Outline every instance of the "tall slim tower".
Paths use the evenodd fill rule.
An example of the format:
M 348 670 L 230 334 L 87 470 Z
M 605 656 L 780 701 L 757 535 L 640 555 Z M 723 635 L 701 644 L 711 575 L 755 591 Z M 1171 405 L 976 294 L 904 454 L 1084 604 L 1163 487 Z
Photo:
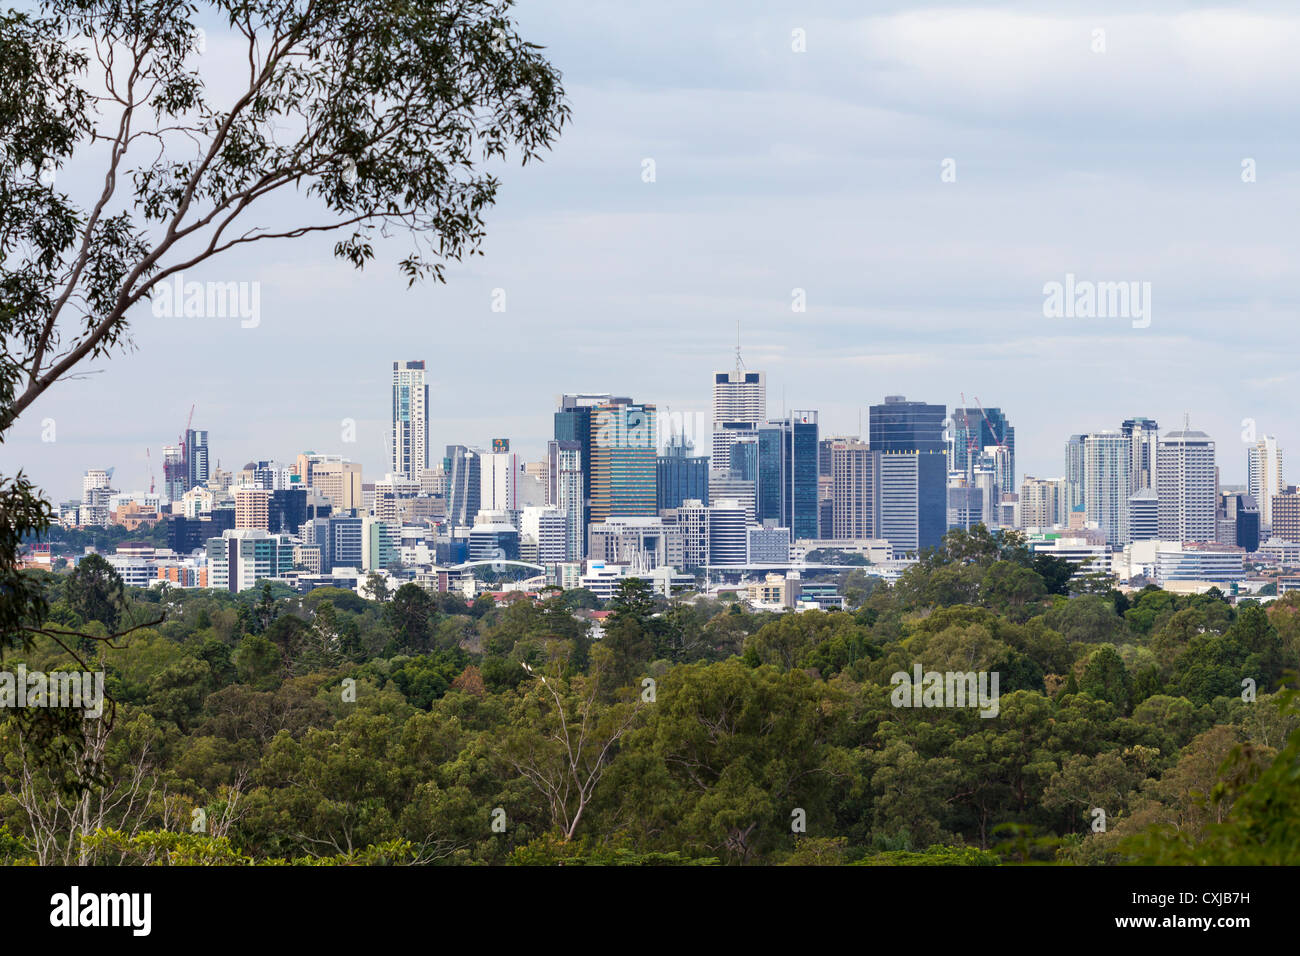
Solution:
M 429 465 L 428 454 L 428 386 L 426 382 L 425 360 L 393 362 L 392 407 L 392 452 L 390 472 L 418 482 Z
M 1286 490 L 1286 484 L 1284 480 L 1282 452 L 1275 437 L 1265 435 L 1248 449 L 1247 473 L 1248 477 L 1248 493 L 1255 498 L 1258 506 L 1261 525 L 1266 528 L 1272 528 L 1272 498 Z
M 183 490 L 188 490 L 198 485 L 205 484 L 209 478 L 208 430 L 188 429 L 185 434 L 186 488 Z
M 731 371 L 715 371 L 713 390 L 713 426 L 712 457 L 713 467 L 724 471 L 728 466 L 730 448 L 739 434 L 752 433 L 766 418 L 766 386 L 765 373 L 745 370 L 741 356 L 738 327 L 735 370 Z
M 1156 490 L 1157 447 L 1159 439 L 1158 424 L 1153 420 L 1142 416 L 1123 421 L 1120 432 L 1129 437 L 1131 458 L 1130 471 L 1131 493 L 1144 489 Z

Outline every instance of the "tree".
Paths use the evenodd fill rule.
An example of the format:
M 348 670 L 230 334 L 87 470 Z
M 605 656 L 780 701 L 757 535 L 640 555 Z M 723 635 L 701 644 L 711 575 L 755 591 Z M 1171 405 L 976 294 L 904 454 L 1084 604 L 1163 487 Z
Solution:
M 430 627 L 435 613 L 432 600 L 424 589 L 413 583 L 407 583 L 398 588 L 389 602 L 384 605 L 383 614 L 384 623 L 392 633 L 399 647 L 420 651 L 428 650 L 430 643 Z
M 589 675 L 575 677 L 567 681 L 553 674 L 550 678 L 529 671 L 537 680 L 524 691 L 513 713 L 510 730 L 500 749 L 506 760 L 545 799 L 553 825 L 567 842 L 572 840 L 621 739 L 633 728 L 646 701 L 640 697 L 610 704 L 600 702 L 600 682 L 608 667 L 608 654 L 601 654 Z
M 495 200 L 499 181 L 480 167 L 515 150 L 526 163 L 550 148 L 570 114 L 557 70 L 514 29 L 506 0 L 439 0 L 395 4 L 388 0 L 264 0 L 206 0 L 194 4 L 131 0 L 43 0 L 39 12 L 0 12 L 0 320 L 0 441 L 39 396 L 80 365 L 131 346 L 128 311 L 144 302 L 171 306 L 182 273 L 218 260 L 230 250 L 313 234 L 338 236 L 334 254 L 359 269 L 374 257 L 374 238 L 400 229 L 413 240 L 399 267 L 409 284 L 425 277 L 444 282 L 445 263 L 476 254 L 484 236 L 483 215 Z M 48 528 L 48 508 L 21 475 L 0 478 L 0 546 L 5 552 L 0 584 L 11 585 L 14 542 Z M 195 42 L 198 22 L 227 25 L 219 39 L 239 45 L 240 69 L 222 72 L 220 97 L 209 97 Z M 83 159 L 103 170 L 93 194 L 78 198 L 52 187 L 49 175 Z M 40 606 L 28 589 L 3 587 L 0 591 L 0 624 L 37 618 Z M 281 224 L 269 225 L 268 206 L 277 208 Z
M 122 580 L 111 564 L 98 554 L 91 554 L 84 557 L 69 577 L 65 590 L 69 602 L 75 612 L 86 622 L 99 621 L 111 632 L 117 627 L 125 597 L 125 590 Z

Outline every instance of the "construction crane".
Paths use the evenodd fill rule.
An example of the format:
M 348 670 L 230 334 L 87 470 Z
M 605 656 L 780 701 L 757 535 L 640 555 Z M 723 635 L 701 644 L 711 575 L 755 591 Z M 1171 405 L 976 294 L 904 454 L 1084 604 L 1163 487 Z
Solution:
M 966 479 L 968 486 L 973 478 L 973 467 L 976 445 L 976 438 L 970 427 L 967 403 L 963 392 L 959 392 L 962 403 L 962 425 L 966 433 Z
M 986 425 L 988 425 L 990 432 L 993 436 L 999 448 L 1006 449 L 1005 436 L 999 436 L 993 425 L 989 419 L 978 397 L 974 396 L 975 403 Z

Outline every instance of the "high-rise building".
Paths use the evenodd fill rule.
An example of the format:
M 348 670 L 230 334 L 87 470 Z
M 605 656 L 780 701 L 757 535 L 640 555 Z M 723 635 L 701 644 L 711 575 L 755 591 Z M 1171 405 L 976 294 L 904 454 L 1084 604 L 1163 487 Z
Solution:
M 1085 466 L 1086 459 L 1085 448 L 1087 435 L 1076 434 L 1070 436 L 1065 448 L 1066 509 L 1068 513 L 1085 504 L 1085 491 L 1086 487 Z
M 916 553 L 919 549 L 939 546 L 947 529 L 947 451 L 941 448 L 924 452 L 912 450 L 880 453 L 878 482 L 880 520 L 876 537 L 888 540 L 895 554 Z
M 1154 420 L 1143 417 L 1137 417 L 1123 421 L 1120 432 L 1130 439 L 1130 477 L 1131 493 L 1144 489 L 1157 489 L 1156 472 L 1157 463 L 1158 425 Z
M 452 528 L 472 526 L 480 508 L 481 481 L 480 454 L 462 445 L 447 445 L 443 466 L 447 479 L 447 522 Z
M 758 481 L 756 489 L 758 520 L 775 520 L 780 526 L 789 528 L 795 540 L 820 538 L 818 489 L 819 454 L 818 413 L 814 410 L 795 410 L 784 420 L 770 422 L 758 431 Z
M 659 510 L 679 507 L 683 501 L 690 499 L 708 500 L 710 458 L 692 455 L 695 446 L 684 436 L 676 435 L 671 438 L 657 461 L 657 506 Z
M 1292 487 L 1274 496 L 1271 507 L 1273 523 L 1270 533 L 1271 537 L 1295 544 L 1300 544 L 1300 495 Z
M 753 521 L 757 520 L 757 506 L 755 481 L 737 477 L 728 472 L 712 472 L 709 481 L 707 504 L 712 505 L 724 499 L 736 500 L 746 512 L 748 520 Z
M 1083 436 L 1084 494 L 1084 507 L 1087 520 L 1096 524 L 1103 533 L 1108 544 L 1121 547 L 1128 542 L 1128 501 L 1130 494 L 1131 448 L 1129 438 L 1117 431 L 1102 431 Z
M 566 517 L 566 561 L 579 561 L 584 556 L 586 533 L 584 521 L 584 476 L 582 466 L 582 446 L 580 442 L 552 440 L 548 445 L 548 478 L 546 502 Z
M 226 590 L 236 593 L 254 588 L 259 580 L 284 576 L 293 570 L 294 545 L 290 536 L 269 534 L 265 530 L 247 528 L 224 531 L 221 537 L 210 538 L 206 542 L 209 587 Z
M 982 410 L 978 408 L 958 408 L 953 410 L 951 418 L 951 436 L 949 442 L 949 470 L 966 474 L 976 465 L 976 459 L 991 447 L 1005 448 L 998 456 L 1005 462 L 1001 467 L 1005 474 L 1000 486 L 1003 492 L 1011 493 L 1015 486 L 1015 428 L 1010 425 L 1001 409 L 995 407 Z
M 911 451 L 947 453 L 947 444 L 943 436 L 946 406 L 907 401 L 904 396 L 887 396 L 883 404 L 871 405 L 869 411 L 869 445 L 873 450 L 881 452 Z
M 1185 428 L 1170 432 L 1158 441 L 1156 470 L 1159 511 L 1159 535 L 1161 540 L 1189 542 L 1214 542 L 1217 538 L 1217 474 L 1215 464 L 1215 443 L 1206 433 Z
M 207 482 L 209 478 L 208 430 L 187 429 L 185 436 L 186 490 Z
M 429 391 L 426 379 L 425 360 L 393 362 L 392 403 L 392 450 L 390 472 L 419 481 L 424 470 L 429 467 L 428 448 L 428 419 Z
M 578 522 L 584 542 L 582 550 L 585 554 L 586 527 L 590 520 L 590 505 L 592 494 L 592 442 L 593 438 L 592 419 L 593 408 L 610 403 L 631 403 L 631 398 L 614 396 L 608 393 L 578 393 L 561 395 L 554 416 L 554 439 L 563 442 L 577 442 L 580 447 L 579 469 L 583 479 L 582 514 Z
M 1286 488 L 1283 472 L 1283 455 L 1275 437 L 1266 435 L 1248 448 L 1247 469 L 1247 493 L 1258 502 L 1261 523 L 1264 528 L 1272 528 L 1272 499 Z
M 329 499 L 334 511 L 349 511 L 362 508 L 362 465 L 336 455 L 323 455 L 312 452 L 305 452 L 297 457 L 295 468 L 300 481 L 308 488 Z
M 722 499 L 708 508 L 708 561 L 711 566 L 746 564 L 748 554 L 747 519 L 743 507 L 733 499 Z
M 1021 527 L 1047 529 L 1057 526 L 1064 526 L 1068 523 L 1069 495 L 1066 478 L 1053 478 L 1041 479 L 1026 475 L 1022 483 L 1019 498 Z
M 1248 553 L 1258 550 L 1261 538 L 1260 531 L 1261 524 L 1258 504 L 1252 495 L 1236 492 L 1220 493 L 1218 524 L 1219 535 L 1217 539 L 1219 543 L 1241 547 Z
M 872 451 L 866 443 L 854 440 L 836 440 L 830 448 L 830 464 L 832 511 L 831 537 L 837 539 L 859 539 L 876 537 L 879 520 L 880 499 L 878 485 L 880 453 Z
M 1141 488 L 1128 497 L 1128 517 L 1127 521 L 1128 533 L 1127 543 L 1159 539 L 1159 513 L 1158 498 L 1156 492 L 1149 488 Z
M 251 487 L 238 487 L 234 493 L 236 518 L 235 528 L 241 530 L 247 529 L 269 531 L 270 503 L 272 492 L 266 489 Z
M 757 428 L 766 419 L 767 411 L 765 373 L 744 370 L 738 342 L 735 369 L 729 372 L 714 371 L 713 402 L 713 430 L 712 457 L 716 468 L 725 468 L 729 458 L 729 449 L 739 435 Z
M 480 510 L 513 512 L 519 509 L 518 498 L 518 478 L 521 470 L 517 454 L 510 452 L 507 439 L 494 440 L 493 452 L 480 454 Z
M 872 450 L 888 456 L 899 456 L 888 465 L 889 488 L 886 487 L 883 458 L 880 485 L 882 527 L 892 528 L 897 540 L 884 530 L 877 535 L 890 541 L 896 552 L 939 546 L 947 529 L 948 521 L 947 479 L 948 473 L 948 447 L 943 434 L 947 406 L 908 401 L 902 396 L 887 396 L 884 402 L 869 407 L 869 445 Z M 913 502 L 918 512 L 909 519 L 898 510 L 909 506 Z
M 591 477 L 590 522 L 594 524 L 615 516 L 657 516 L 656 470 L 657 463 L 656 406 L 617 399 L 594 407 L 591 414 Z
M 188 478 L 185 459 L 185 451 L 182 445 L 165 445 L 162 450 L 163 458 L 163 492 L 168 501 L 178 503 L 188 489 L 186 483 Z

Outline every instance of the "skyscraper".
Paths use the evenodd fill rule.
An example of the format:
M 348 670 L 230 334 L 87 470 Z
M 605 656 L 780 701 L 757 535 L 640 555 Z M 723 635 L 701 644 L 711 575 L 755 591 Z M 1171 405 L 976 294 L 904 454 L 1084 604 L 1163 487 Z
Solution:
M 1247 475 L 1247 492 L 1258 503 L 1261 525 L 1265 528 L 1272 528 L 1272 498 L 1285 490 L 1286 484 L 1283 475 L 1283 456 L 1275 437 L 1266 435 L 1248 448 Z
M 1067 516 L 1075 508 L 1085 504 L 1085 464 L 1086 458 L 1085 451 L 1086 435 L 1082 434 L 1070 435 L 1065 448 L 1065 466 L 1066 500 L 1065 509 Z
M 579 521 L 585 553 L 586 527 L 591 520 L 590 507 L 592 492 L 592 410 L 599 406 L 611 402 L 630 403 L 631 399 L 626 397 L 615 397 L 608 393 L 578 393 L 561 395 L 554 416 L 554 439 L 563 442 L 577 442 L 580 447 L 580 470 L 583 482 L 582 499 L 582 512 Z
M 759 520 L 776 520 L 779 526 L 790 528 L 793 539 L 814 539 L 820 537 L 818 497 L 819 457 L 818 413 L 814 410 L 795 410 L 784 420 L 770 422 L 759 430 L 757 504 Z
M 978 408 L 954 408 L 951 418 L 952 427 L 949 445 L 949 470 L 967 474 L 975 465 L 974 459 L 991 447 L 1004 447 L 1007 451 L 998 453 L 1005 456 L 1006 479 L 1000 490 L 1005 493 L 1012 493 L 1015 488 L 1015 428 L 1010 425 L 1001 409 L 995 407 L 982 410 Z
M 428 412 L 429 396 L 424 360 L 393 362 L 392 407 L 392 444 L 391 473 L 419 481 L 425 469 L 429 468 L 428 449 Z
M 479 454 L 463 445 L 447 445 L 444 460 L 444 471 L 447 476 L 447 520 L 451 527 L 471 527 L 480 509 L 481 477 Z
M 830 464 L 832 484 L 832 528 L 821 532 L 837 539 L 859 539 L 876 537 L 879 524 L 880 498 L 877 485 L 880 453 L 872 451 L 866 443 L 857 441 L 839 440 L 832 443 L 830 450 Z
M 591 494 L 588 522 L 595 524 L 614 516 L 657 516 L 656 470 L 657 466 L 656 407 L 652 404 L 637 404 L 625 399 L 616 399 L 592 408 L 590 420 L 591 466 Z
M 1206 433 L 1185 428 L 1170 432 L 1158 441 L 1156 469 L 1160 540 L 1189 542 L 1213 542 L 1217 540 L 1217 475 L 1215 465 L 1215 443 Z
M 946 406 L 907 401 L 904 396 L 887 396 L 883 404 L 871 405 L 869 411 L 869 445 L 873 450 L 882 452 L 913 451 L 947 453 L 947 445 L 943 436 Z
M 209 476 L 209 465 L 208 434 L 207 430 L 186 429 L 185 438 L 185 457 L 187 473 L 186 480 L 186 491 L 198 485 L 207 483 Z
M 179 503 L 185 492 L 190 489 L 185 485 L 188 479 L 184 447 L 178 445 L 164 445 L 163 450 L 163 492 L 168 501 Z
M 715 371 L 713 391 L 713 429 L 712 456 L 715 468 L 722 470 L 727 466 L 729 450 L 738 433 L 742 434 L 758 427 L 766 418 L 766 390 L 765 373 L 745 370 L 741 359 L 738 341 L 736 353 L 736 367 L 732 372 Z
M 1137 417 L 1123 421 L 1120 433 L 1130 438 L 1130 476 L 1131 492 L 1149 488 L 1154 490 L 1157 486 L 1155 475 L 1157 463 L 1158 425 L 1154 420 L 1143 417 Z
M 1107 543 L 1121 547 L 1128 542 L 1128 500 L 1130 496 L 1131 445 L 1128 437 L 1117 431 L 1102 431 L 1083 436 L 1084 503 L 1087 521 L 1095 523 L 1105 535 Z
M 709 501 L 709 456 L 693 456 L 694 445 L 682 435 L 673 435 L 657 461 L 657 508 L 661 510 L 679 507 L 685 500 Z
M 584 557 L 586 532 L 584 517 L 585 512 L 584 479 L 582 464 L 582 446 L 580 442 L 552 440 L 548 445 L 548 471 L 547 504 L 559 510 L 566 518 L 566 560 L 575 561 Z
M 904 396 L 886 396 L 884 403 L 869 406 L 869 444 L 872 450 L 883 454 L 880 486 L 882 532 L 877 536 L 889 539 L 896 552 L 939 546 L 947 529 L 948 508 L 947 485 L 948 447 L 943 435 L 946 406 L 907 401 Z M 913 505 L 917 512 L 909 517 L 902 512 Z
M 479 455 L 480 479 L 480 510 L 513 512 L 519 510 L 517 489 L 520 470 L 518 455 L 509 451 L 509 442 L 505 439 L 496 439 L 493 444 L 493 451 Z

